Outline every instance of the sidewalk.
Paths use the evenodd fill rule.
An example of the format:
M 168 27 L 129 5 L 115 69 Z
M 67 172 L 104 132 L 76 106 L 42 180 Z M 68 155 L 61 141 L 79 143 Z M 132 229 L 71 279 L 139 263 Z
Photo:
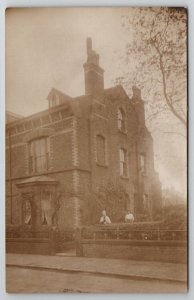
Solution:
M 158 262 L 138 261 L 133 261 L 117 259 L 92 258 L 59 256 L 53 256 L 18 254 L 6 254 L 6 265 L 9 267 L 15 267 L 37 269 L 47 270 L 59 272 L 80 272 L 87 273 L 96 274 L 104 276 L 117 276 L 125 278 L 141 280 L 147 279 L 152 280 L 157 280 L 179 282 L 187 282 L 187 264 L 163 263 Z

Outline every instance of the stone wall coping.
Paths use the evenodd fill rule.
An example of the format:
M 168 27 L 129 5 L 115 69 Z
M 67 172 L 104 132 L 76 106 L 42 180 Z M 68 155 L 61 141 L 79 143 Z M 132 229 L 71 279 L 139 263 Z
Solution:
M 160 246 L 158 247 L 166 246 L 175 247 L 179 246 L 182 247 L 186 247 L 187 245 L 187 241 L 163 240 L 124 240 L 118 239 L 120 240 L 106 239 L 84 239 L 80 240 L 81 245 L 82 244 L 105 244 L 117 246 L 121 245 L 144 246 Z

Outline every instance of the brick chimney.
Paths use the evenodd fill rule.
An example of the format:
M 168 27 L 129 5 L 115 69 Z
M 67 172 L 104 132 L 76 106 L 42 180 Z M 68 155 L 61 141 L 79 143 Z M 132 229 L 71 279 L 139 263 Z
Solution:
M 104 77 L 103 75 L 104 71 L 99 65 L 99 56 L 92 48 L 92 40 L 91 38 L 87 38 L 86 44 L 87 50 L 87 60 L 85 64 L 83 65 L 84 69 L 85 77 L 85 93 L 86 95 L 93 94 L 99 94 L 103 92 L 104 90 Z
M 140 126 L 144 126 L 145 124 L 145 115 L 144 102 L 141 97 L 141 90 L 135 86 L 132 87 L 133 94 L 131 100 L 132 100 L 131 102 L 134 107 L 135 111 L 136 111 Z

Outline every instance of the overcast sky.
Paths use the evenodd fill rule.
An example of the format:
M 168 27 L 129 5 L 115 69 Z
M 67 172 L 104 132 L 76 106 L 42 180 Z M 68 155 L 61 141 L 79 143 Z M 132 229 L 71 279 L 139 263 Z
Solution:
M 100 56 L 100 65 L 106 71 L 104 75 L 106 88 L 111 86 L 114 79 L 122 74 L 120 64 L 118 59 L 119 55 L 124 54 L 125 44 L 130 41 L 130 37 L 121 29 L 121 16 L 124 14 L 133 14 L 132 10 L 128 8 L 119 8 L 115 9 L 109 8 L 84 8 L 80 9 L 72 8 L 44 8 L 40 9 L 8 9 L 6 15 L 6 109 L 13 112 L 26 116 L 38 112 L 47 108 L 47 102 L 46 98 L 50 90 L 54 87 L 71 96 L 78 96 L 84 93 L 84 79 L 83 64 L 86 60 L 86 39 L 88 36 L 92 37 L 94 50 L 98 52 Z M 186 169 L 185 157 L 186 153 L 185 140 L 178 136 L 172 138 L 161 134 L 159 126 L 152 132 L 154 140 L 155 158 L 155 165 L 164 187 L 171 186 L 181 192 L 185 193 L 186 189 L 185 181 Z

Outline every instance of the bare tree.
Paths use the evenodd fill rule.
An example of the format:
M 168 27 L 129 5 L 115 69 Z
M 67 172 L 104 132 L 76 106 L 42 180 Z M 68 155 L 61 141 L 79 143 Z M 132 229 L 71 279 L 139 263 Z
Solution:
M 175 118 L 182 126 L 185 132 L 187 121 L 187 53 L 186 49 L 187 37 L 187 13 L 185 8 L 141 8 L 139 7 L 134 9 L 132 14 L 122 16 L 122 26 L 129 36 L 129 42 L 126 46 L 126 51 L 125 56 L 121 58 L 125 63 L 126 68 L 123 75 L 115 80 L 118 83 L 122 83 L 128 91 L 132 84 L 138 84 L 143 91 L 145 98 L 149 100 L 149 111 L 148 120 L 156 119 L 160 115 L 165 114 L 165 117 L 173 114 Z

